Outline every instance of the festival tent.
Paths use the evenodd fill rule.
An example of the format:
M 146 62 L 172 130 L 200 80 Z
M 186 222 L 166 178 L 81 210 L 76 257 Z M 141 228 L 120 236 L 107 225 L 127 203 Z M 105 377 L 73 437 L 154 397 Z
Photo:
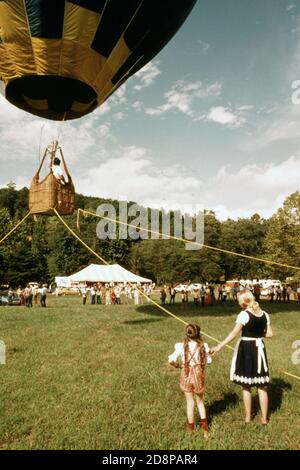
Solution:
M 117 264 L 111 265 L 90 264 L 90 265 L 86 267 L 80 271 L 68 277 L 72 284 L 74 283 L 78 283 L 117 282 L 144 283 L 148 283 L 153 282 L 149 279 L 145 278 L 136 275 Z

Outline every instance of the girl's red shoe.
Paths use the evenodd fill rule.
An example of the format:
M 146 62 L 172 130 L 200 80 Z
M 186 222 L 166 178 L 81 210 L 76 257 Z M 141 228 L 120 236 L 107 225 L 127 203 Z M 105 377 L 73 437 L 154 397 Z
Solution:
M 193 433 L 195 428 L 194 421 L 193 423 L 189 423 L 187 420 L 186 425 L 186 431 L 189 433 Z

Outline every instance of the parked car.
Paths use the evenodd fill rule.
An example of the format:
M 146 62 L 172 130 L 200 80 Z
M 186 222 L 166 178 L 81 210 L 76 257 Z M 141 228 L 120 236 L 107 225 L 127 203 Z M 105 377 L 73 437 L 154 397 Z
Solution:
M 8 305 L 8 298 L 6 296 L 2 295 L 0 295 L 0 306 L 3 306 Z
M 0 292 L 0 305 L 10 305 L 15 306 L 20 305 L 20 300 L 19 296 L 15 295 L 13 297 L 9 297 L 7 291 L 3 292 Z
M 10 305 L 15 306 L 20 305 L 20 297 L 16 295 L 15 294 L 12 298 L 8 299 L 8 305 Z

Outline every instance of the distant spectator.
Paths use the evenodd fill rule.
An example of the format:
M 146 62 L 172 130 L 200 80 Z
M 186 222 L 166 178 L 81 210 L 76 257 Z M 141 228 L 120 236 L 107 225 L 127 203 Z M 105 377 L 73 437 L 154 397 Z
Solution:
M 139 305 L 140 301 L 139 296 L 140 298 L 140 293 L 137 287 L 136 286 L 133 293 L 134 297 L 134 303 L 135 305 Z
M 115 305 L 113 304 L 116 304 L 116 295 L 115 291 L 113 287 L 110 288 L 111 304 Z
M 26 289 L 25 287 L 24 294 L 25 304 L 27 308 L 33 307 L 32 306 L 32 290 L 29 284 L 27 284 Z
M 290 303 L 290 297 L 293 292 L 293 290 L 291 286 L 289 286 L 291 285 L 287 286 L 287 302 Z
M 282 298 L 284 303 L 286 303 L 287 299 L 287 289 L 286 285 L 283 285 L 282 290 Z
M 181 293 L 181 300 L 182 308 L 185 309 L 186 307 L 186 295 L 184 290 L 182 290 Z
M 101 296 L 102 304 L 105 304 L 106 302 L 106 288 L 104 284 L 101 287 Z
M 14 297 L 14 293 L 12 289 L 10 288 L 9 287 L 8 294 L 8 301 L 12 301 Z
M 199 298 L 200 294 L 199 289 L 194 289 L 193 292 L 194 304 L 198 305 L 199 303 Z
M 167 294 L 166 287 L 165 285 L 164 288 L 161 289 L 160 294 L 161 305 L 165 305 L 166 301 Z
M 222 302 L 226 302 L 228 293 L 226 287 L 226 285 L 223 285 L 222 288 Z
M 101 304 L 101 287 L 98 283 L 96 290 L 96 301 L 98 305 Z
M 86 303 L 87 295 L 87 291 L 86 287 L 82 287 L 80 290 L 81 296 L 82 296 L 83 304 L 84 306 Z
M 95 286 L 94 284 L 91 288 L 90 292 L 91 300 L 91 304 L 94 305 L 96 300 L 96 291 Z
M 272 302 L 274 302 L 274 297 L 276 292 L 274 286 L 272 286 L 269 288 L 269 292 L 270 302 L 274 303 Z
M 110 288 L 108 287 L 106 287 L 105 300 L 105 304 L 107 305 L 111 305 L 111 301 Z
M 46 307 L 46 299 L 48 291 L 47 284 L 43 284 L 43 285 L 40 292 L 41 294 L 40 303 L 41 307 Z
M 169 289 L 170 299 L 170 306 L 171 304 L 173 305 L 175 304 L 175 300 L 176 292 L 173 284 L 172 284 Z
M 203 285 L 201 288 L 200 294 L 201 298 L 201 306 L 204 307 L 205 305 L 205 289 Z
M 116 286 L 115 290 L 116 300 L 116 304 L 120 305 L 121 303 L 121 287 L 117 286 Z
M 282 291 L 280 286 L 277 286 L 276 289 L 276 303 L 280 302 L 278 303 L 280 303 L 282 298 Z
M 219 285 L 218 290 L 218 302 L 222 302 L 223 300 L 223 289 L 222 285 Z

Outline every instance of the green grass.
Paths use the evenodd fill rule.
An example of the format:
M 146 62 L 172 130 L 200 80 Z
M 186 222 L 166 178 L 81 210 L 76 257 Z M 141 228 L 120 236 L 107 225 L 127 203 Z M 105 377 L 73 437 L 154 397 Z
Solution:
M 300 367 L 291 364 L 292 342 L 300 338 L 300 306 L 295 304 L 268 306 L 275 335 L 267 344 L 272 383 L 270 388 L 271 404 L 270 424 L 266 427 L 259 425 L 259 413 L 255 401 L 253 422 L 246 427 L 243 423 L 243 412 L 240 387 L 231 383 L 228 376 L 232 351 L 224 350 L 207 369 L 206 400 L 210 423 L 210 439 L 205 443 L 200 429 L 192 436 L 186 434 L 184 429 L 185 415 L 184 398 L 178 386 L 179 372 L 167 366 L 167 356 L 172 352 L 174 344 L 183 338 L 183 325 L 149 305 L 135 307 L 130 305 L 112 306 L 82 306 L 79 298 L 48 298 L 49 308 L 43 309 L 36 307 L 30 310 L 20 307 L 0 307 L 0 339 L 7 344 L 7 364 L 0 366 L 0 416 L 0 449 L 300 449 L 300 382 L 281 374 L 283 369 L 300 376 Z M 232 327 L 239 309 L 235 303 L 201 309 L 190 305 L 184 312 L 179 305 L 171 308 L 173 312 L 188 321 L 198 322 L 203 330 L 222 340 Z

